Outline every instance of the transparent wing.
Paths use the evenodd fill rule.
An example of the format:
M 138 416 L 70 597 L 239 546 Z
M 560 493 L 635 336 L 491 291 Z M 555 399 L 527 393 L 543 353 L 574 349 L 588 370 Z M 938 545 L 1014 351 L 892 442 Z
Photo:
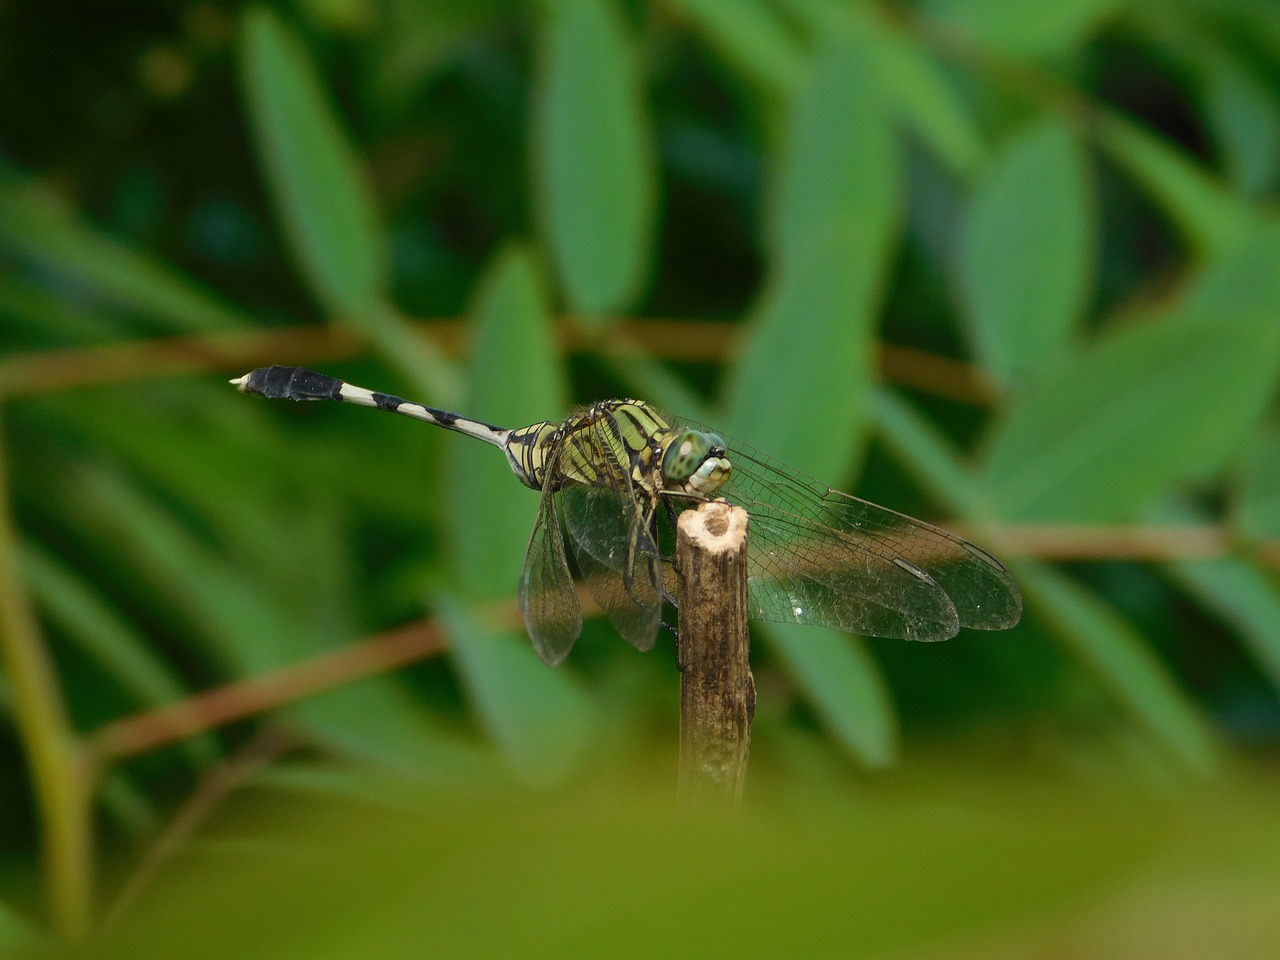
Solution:
M 583 619 L 578 597 L 567 562 L 556 506 L 556 496 L 552 482 L 546 482 L 543 489 L 519 584 L 519 601 L 525 625 L 538 655 L 549 665 L 556 665 L 566 657 L 581 632 Z M 547 473 L 550 478 L 554 472 L 549 469 Z
M 652 533 L 653 498 L 631 483 L 630 464 L 619 464 L 613 446 L 596 437 L 591 445 L 602 481 L 599 485 L 569 484 L 561 494 L 566 527 L 576 560 L 589 591 L 621 636 L 642 652 L 653 648 L 661 618 L 661 559 Z M 592 433 L 612 428 L 606 420 L 592 427 Z
M 1021 596 L 1005 566 L 983 550 L 939 528 L 831 488 L 739 442 L 725 438 L 733 474 L 717 494 L 749 511 L 749 599 L 752 617 L 769 621 L 818 624 L 867 635 L 938 641 L 955 635 L 961 626 L 983 629 L 1002 629 L 1014 625 L 1021 616 Z M 708 431 L 700 424 L 677 418 L 679 426 Z

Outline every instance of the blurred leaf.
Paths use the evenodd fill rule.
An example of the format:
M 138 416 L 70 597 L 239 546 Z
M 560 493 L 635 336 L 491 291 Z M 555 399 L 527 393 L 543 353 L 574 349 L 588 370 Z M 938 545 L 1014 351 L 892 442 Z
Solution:
M 896 715 L 886 685 L 863 641 L 827 629 L 791 624 L 770 624 L 761 633 L 769 646 L 781 660 L 797 685 L 804 690 L 811 705 L 840 744 L 861 764 L 870 769 L 880 769 L 894 765 L 898 757 L 898 736 Z
M 1188 772 L 1204 777 L 1216 772 L 1219 764 L 1217 741 L 1198 710 L 1169 675 L 1140 634 L 1094 594 L 1047 565 L 1022 560 L 1012 567 L 1030 608 L 1054 630 L 1061 639 L 1159 743 L 1163 744 Z
M 1185 769 L 1202 776 L 1213 771 L 1217 762 L 1215 743 L 1201 716 L 1162 667 L 1142 637 L 1099 598 L 1044 564 L 1024 561 L 1010 565 L 1031 612 L 1044 619 L 1057 633 L 1064 646 L 1075 654 L 1110 692 Z M 964 470 L 934 431 L 890 392 L 882 390 L 876 410 L 884 438 L 910 472 L 952 509 L 971 517 L 984 506 L 981 498 Z
M 510 245 L 495 259 L 477 288 L 470 314 L 474 328 L 464 414 L 514 429 L 541 420 L 559 420 L 568 413 L 563 371 L 560 365 L 545 292 L 531 253 L 520 245 Z M 476 441 L 459 438 L 449 457 L 452 496 L 445 518 L 449 525 L 456 579 L 472 598 L 514 597 L 540 494 L 523 486 L 514 476 L 502 452 Z
M 1232 518 L 1232 525 L 1250 538 L 1280 537 L 1280 425 L 1268 423 L 1251 438 L 1238 474 Z
M 108 772 L 103 776 L 99 788 L 99 802 L 104 812 L 112 821 L 114 826 L 135 841 L 139 841 L 154 837 L 162 827 L 162 820 L 159 811 L 141 786 L 128 776 L 117 769 Z
M 1090 350 L 1058 369 L 1002 419 L 986 467 L 987 480 L 1006 519 L 1104 522 L 1124 519 L 1178 481 L 1220 465 L 1245 434 L 1271 393 L 1280 355 L 1280 326 L 1271 315 L 1250 313 L 1232 317 L 1176 316 L 1110 332 Z
M 1092 201 L 1082 152 L 1069 131 L 1055 120 L 1044 121 L 1008 140 L 977 190 L 959 242 L 959 291 L 969 317 L 975 347 L 987 373 L 1007 387 L 1060 354 L 1080 321 L 1088 302 L 1090 274 L 1094 258 Z
M 140 706 L 156 706 L 181 699 L 190 692 L 157 649 L 149 645 L 133 626 L 124 622 L 103 596 L 76 574 L 35 544 L 28 542 L 23 545 L 21 556 L 22 572 L 46 617 L 63 630 L 71 641 L 136 697 Z M 219 752 L 211 737 L 194 737 L 183 745 L 196 762 L 208 762 Z
M 0 950 L 25 948 L 38 949 L 46 953 L 51 944 L 43 943 L 36 930 L 21 913 L 0 900 Z
M 566 668 L 551 669 L 539 660 L 524 632 L 491 629 L 457 603 L 442 595 L 439 600 L 450 637 L 450 654 L 483 724 L 508 764 L 528 784 L 545 786 L 562 781 L 580 765 L 589 740 L 594 706 Z
M 299 537 L 294 556 L 305 557 L 318 587 L 310 605 L 287 605 L 263 583 L 246 580 L 247 575 L 208 551 L 188 531 L 125 478 L 104 470 L 85 469 L 74 480 L 77 496 L 65 501 L 67 513 L 85 534 L 92 531 L 108 538 L 120 567 L 147 585 L 156 608 L 181 617 L 194 652 L 200 649 L 238 675 L 254 674 L 297 663 L 350 638 L 343 596 L 330 596 L 333 578 L 323 567 L 340 561 L 343 551 L 334 543 L 321 548 L 307 542 L 305 530 L 290 530 Z M 399 684 L 389 677 L 376 676 L 318 694 L 284 708 L 317 741 L 370 762 L 452 777 L 475 762 L 469 748 L 451 739 Z M 93 490 L 93 497 L 83 497 L 83 490 Z
M 844 475 L 859 440 L 872 373 L 873 323 L 899 227 L 898 153 L 893 135 L 876 98 L 873 81 L 857 48 L 841 41 L 823 51 L 813 77 L 792 106 L 784 160 L 774 201 L 771 236 L 773 277 L 756 310 L 731 379 L 727 405 L 729 430 L 785 461 L 828 479 Z
M 634 45 L 613 0 L 549 0 L 544 16 L 534 118 L 535 194 L 547 241 L 565 293 L 581 321 L 598 322 L 606 312 L 625 308 L 637 295 L 647 275 L 656 205 L 654 161 Z
M 1203 95 L 1206 107 L 1206 116 L 1222 153 L 1229 176 L 1242 194 L 1254 198 L 1264 198 L 1274 187 L 1280 174 L 1280 101 L 1275 97 L 1274 85 L 1258 77 L 1236 58 L 1223 54 L 1205 57 Z
M 302 44 L 269 7 L 249 7 L 243 15 L 241 76 L 259 156 L 278 215 L 289 238 L 293 254 L 312 291 L 329 312 L 353 319 L 386 295 L 388 254 L 372 192 Z
M 899 224 L 898 154 L 893 136 L 876 95 L 875 84 L 858 47 L 844 36 L 823 49 L 809 82 L 792 103 L 783 165 L 774 202 L 771 242 L 774 277 L 751 324 L 730 387 L 726 419 L 731 430 L 778 458 L 829 479 L 844 476 L 860 439 L 871 382 L 873 321 Z M 789 671 L 843 744 L 870 767 L 887 762 L 894 752 L 892 711 L 884 697 L 862 698 L 881 686 L 870 663 L 844 639 L 823 643 L 821 634 L 792 641 L 787 630 L 776 630 L 774 647 Z
M 956 85 L 915 35 L 886 26 L 879 17 L 867 16 L 866 21 L 869 29 L 864 38 L 867 53 L 878 60 L 877 75 L 885 96 L 902 118 L 954 175 L 967 177 L 982 160 L 986 149 L 976 122 Z
M 949 442 L 931 422 L 900 398 L 896 391 L 882 388 L 876 391 L 872 409 L 880 438 L 901 463 L 907 466 L 917 482 L 948 511 L 971 521 L 988 520 L 995 515 L 985 491 L 966 466 L 960 463 Z
M 960 31 L 984 46 L 1015 56 L 1045 58 L 1066 56 L 1102 28 L 1110 17 L 1124 5 L 1123 0 L 1043 0 L 1037 3 L 1012 5 L 1000 0 L 927 0 L 922 6 L 924 13 L 943 22 L 947 28 Z
M 1182 306 L 1184 312 L 1206 315 L 1217 315 L 1224 319 L 1224 328 L 1229 330 L 1235 314 L 1259 314 L 1273 317 L 1280 313 L 1280 227 L 1280 219 L 1269 217 L 1251 222 L 1193 277 L 1184 295 Z
M 80 296 L 87 299 L 101 298 L 142 316 L 145 327 L 169 333 L 206 332 L 241 328 L 247 323 L 243 316 L 167 266 L 117 242 L 77 219 L 73 212 L 42 187 L 0 170 L 0 248 L 31 262 L 73 289 L 61 291 L 74 300 L 77 286 L 83 286 Z
M 684 18 L 740 73 L 757 83 L 767 94 L 786 95 L 798 84 L 808 54 L 772 5 L 759 0 L 666 0 L 674 15 Z
M 1216 560 L 1180 560 L 1167 563 L 1166 568 L 1191 596 L 1233 628 L 1275 690 L 1280 691 L 1280 587 L 1272 573 L 1244 560 L 1228 558 Z
M 1240 557 L 1224 557 L 1210 560 L 1174 559 L 1163 564 L 1165 571 L 1205 608 L 1233 628 L 1273 687 L 1280 692 L 1280 585 L 1274 572 L 1262 569 L 1256 562 Z M 1150 522 L 1165 525 L 1201 525 L 1211 522 L 1211 518 L 1187 506 L 1172 502 L 1153 510 L 1148 518 Z
M 819 38 L 839 37 L 857 46 L 891 115 L 897 113 L 954 174 L 965 178 L 973 170 L 985 151 L 979 130 L 954 81 L 948 77 L 918 33 L 894 19 L 892 14 L 871 4 L 843 4 L 789 0 L 790 11 L 804 23 L 808 33 Z
M 102 959 L 307 957 L 319 960 L 373 956 L 386 960 L 424 956 L 475 957 L 506 955 L 512 942 L 536 944 L 538 954 L 563 958 L 654 957 L 678 943 L 682 955 L 759 957 L 844 955 L 847 944 L 872 957 L 955 955 L 957 944 L 973 945 L 963 956 L 1004 956 L 1001 945 L 1031 929 L 1045 936 L 1026 956 L 1054 955 L 1053 943 L 1095 942 L 1062 923 L 1094 921 L 1105 933 L 1103 956 L 1130 956 L 1133 943 L 1161 943 L 1163 915 L 1131 927 L 1132 902 L 1174 891 L 1177 904 L 1198 903 L 1194 883 L 1210 876 L 1219 890 L 1261 885 L 1253 905 L 1264 909 L 1276 893 L 1277 848 L 1267 832 L 1275 790 L 1260 786 L 1256 799 L 1209 797 L 1193 817 L 1190 804 L 1152 804 L 1149 798 L 1108 800 L 1060 781 L 989 777 L 982 787 L 935 774 L 887 795 L 851 805 L 847 791 L 809 791 L 783 804 L 765 791 L 763 808 L 736 819 L 676 805 L 659 783 L 526 795 L 516 798 L 418 799 L 419 818 L 356 807 L 321 816 L 290 809 L 287 826 L 248 817 L 233 836 L 272 837 L 271 856 L 255 856 L 253 870 L 227 855 L 199 858 L 164 877 L 142 911 L 105 932 L 93 951 Z M 1230 928 L 1236 913 L 1208 929 Z
M 777 179 L 770 204 L 768 244 L 774 270 L 786 273 L 824 246 L 841 245 L 853 268 L 863 269 L 879 280 L 900 215 L 899 154 L 879 96 L 878 84 L 859 45 L 847 36 L 837 35 L 819 52 L 811 76 L 791 101 Z M 858 255 L 873 259 L 872 268 L 862 268 Z
M 685 417 L 714 426 L 718 419 L 717 414 L 708 408 L 705 400 L 688 381 L 660 360 L 630 350 L 619 354 L 602 356 L 601 361 L 625 388 L 628 395 L 651 401 L 668 414 Z
M 1099 141 L 1151 196 L 1186 237 L 1203 254 L 1212 256 L 1231 244 L 1249 224 L 1251 215 L 1247 207 L 1192 162 L 1190 157 L 1159 136 L 1119 116 L 1103 116 L 1094 129 Z

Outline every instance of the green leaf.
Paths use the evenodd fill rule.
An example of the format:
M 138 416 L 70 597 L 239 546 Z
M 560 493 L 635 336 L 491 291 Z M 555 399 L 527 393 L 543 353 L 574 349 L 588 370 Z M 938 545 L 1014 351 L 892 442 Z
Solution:
M 1213 771 L 1217 762 L 1215 742 L 1199 714 L 1163 668 L 1140 635 L 1094 595 L 1046 565 L 1025 561 L 1010 566 L 1026 598 L 1028 610 L 1051 625 L 1066 648 L 1073 652 L 1126 709 L 1187 769 L 1200 775 Z M 888 391 L 882 391 L 876 409 L 884 439 L 913 475 L 953 509 L 972 516 L 984 506 L 977 489 L 944 441 L 922 420 Z
M 115 566 L 147 586 L 148 600 L 184 625 L 192 652 L 204 650 L 210 660 L 229 666 L 234 674 L 255 674 L 303 661 L 351 639 L 346 597 L 332 585 L 342 577 L 332 569 L 346 564 L 340 545 L 313 537 L 297 523 L 289 526 L 294 562 L 301 556 L 318 588 L 312 595 L 292 604 L 272 592 L 268 579 L 254 578 L 204 547 L 172 516 L 126 478 L 106 470 L 85 468 L 60 498 L 66 515 L 85 533 L 94 532 L 111 546 Z M 284 712 L 320 742 L 349 755 L 375 763 L 454 776 L 475 763 L 471 748 L 445 732 L 399 683 L 388 677 L 375 676 L 309 696 L 286 707 Z M 329 522 L 316 518 L 322 528 Z
M 1276 268 L 1280 260 L 1280 220 L 1274 217 L 1250 223 L 1194 276 L 1184 295 L 1182 308 L 1185 312 L 1230 318 L 1238 314 L 1259 314 L 1274 317 L 1280 314 L 1280 271 Z
M 1203 254 L 1213 255 L 1234 242 L 1251 221 L 1252 215 L 1246 205 L 1228 192 L 1194 163 L 1190 157 L 1164 139 L 1118 115 L 1105 115 L 1093 128 L 1098 140 L 1166 212 L 1169 218 Z
M 1086 664 L 1126 710 L 1191 773 L 1204 777 L 1216 772 L 1219 762 L 1217 741 L 1197 709 L 1175 683 L 1139 633 L 1095 595 L 1052 568 L 1042 564 L 1024 561 L 1012 566 L 1030 608 L 1056 632 L 1063 643 Z
M 771 624 L 760 632 L 770 648 L 783 662 L 787 670 L 831 733 L 850 755 L 869 769 L 883 769 L 896 763 L 898 750 L 896 714 L 887 689 L 873 659 L 862 640 L 821 628 L 791 624 Z
M 190 692 L 156 650 L 147 645 L 133 628 L 124 622 L 95 589 L 36 544 L 24 543 L 21 555 L 22 572 L 46 616 L 61 628 L 77 646 L 134 695 L 140 705 L 155 706 L 179 700 Z M 195 762 L 206 762 L 219 753 L 212 739 L 206 736 L 191 739 L 186 746 Z
M 550 0 L 544 17 L 534 123 L 535 193 L 547 243 L 565 293 L 582 320 L 597 323 L 606 312 L 622 309 L 636 297 L 648 271 L 656 202 L 653 149 L 643 102 L 636 50 L 613 0 Z
M 1273 686 L 1280 692 L 1280 585 L 1274 571 L 1265 570 L 1256 562 L 1240 557 L 1227 556 L 1213 559 L 1170 559 L 1163 564 L 1164 570 L 1207 610 L 1231 627 Z M 1213 521 L 1204 512 L 1181 502 L 1173 501 L 1153 509 L 1144 518 L 1148 523 L 1164 526 L 1202 526 Z
M 765 92 L 785 96 L 798 84 L 808 55 L 799 40 L 771 5 L 757 0 L 665 0 L 675 15 L 687 20 L 738 72 L 759 84 Z
M 823 247 L 842 244 L 854 270 L 860 267 L 858 256 L 871 258 L 877 277 L 901 214 L 900 155 L 881 100 L 877 78 L 858 43 L 838 33 L 818 54 L 811 76 L 790 103 L 779 173 L 769 208 L 769 251 L 774 271 L 791 269 Z
M 1272 422 L 1267 424 L 1252 437 L 1242 459 L 1237 478 L 1232 515 L 1233 526 L 1252 538 L 1280 538 L 1280 425 Z
M 1205 116 L 1222 153 L 1229 176 L 1242 194 L 1261 200 L 1275 185 L 1280 174 L 1280 107 L 1271 84 L 1259 77 L 1233 56 L 1226 54 L 1207 55 L 1203 69 L 1204 81 L 1201 93 L 1205 103 Z
M 537 657 L 524 633 L 491 629 L 449 597 L 440 596 L 439 601 L 451 640 L 450 658 L 458 670 L 480 720 L 512 769 L 527 783 L 544 786 L 562 781 L 580 764 L 590 740 L 590 721 L 594 713 L 592 704 L 567 670 L 547 668 Z
M 959 250 L 959 292 L 968 316 L 976 350 L 990 376 L 1008 386 L 1059 354 L 1079 322 L 1089 299 L 1091 265 L 1094 257 L 1092 196 L 1088 186 L 1084 155 L 1069 130 L 1055 120 L 1045 120 L 1007 142 L 977 190 L 961 234 Z
M 568 413 L 563 369 L 557 353 L 545 291 L 531 252 L 514 244 L 498 256 L 480 281 L 470 312 L 474 329 L 464 414 L 512 428 L 543 420 L 559 420 Z M 540 493 L 523 487 L 514 475 L 500 449 L 460 437 L 450 452 L 451 506 L 446 515 L 458 579 L 475 599 L 514 596 Z
M 1235 317 L 1176 316 L 1110 332 L 1089 351 L 1063 366 L 1010 411 L 998 428 L 985 472 L 995 501 L 1007 519 L 1104 522 L 1126 519 L 1147 502 L 1189 476 L 1218 467 L 1240 441 L 1272 391 L 1280 349 L 1280 328 L 1273 316 L 1249 312 Z
M 33 925 L 20 912 L 3 901 L 0 901 L 0 950 L 27 949 L 38 950 L 40 955 L 49 955 L 53 944 L 45 943 Z
M 948 511 L 972 521 L 988 518 L 994 514 L 980 485 L 956 456 L 949 443 L 935 427 L 894 391 L 883 387 L 876 391 L 872 410 L 880 438 L 901 461 L 908 466 L 919 484 Z
M 985 150 L 981 133 L 969 107 L 961 97 L 957 84 L 948 76 L 918 35 L 896 28 L 871 12 L 875 8 L 854 6 L 849 9 L 861 28 L 858 37 L 867 55 L 875 60 L 877 77 L 887 102 L 955 176 L 967 177 L 982 160 Z
M 292 252 L 313 293 L 331 313 L 355 318 L 385 296 L 388 274 L 388 255 L 372 191 L 303 45 L 269 7 L 250 7 L 243 16 L 241 35 L 241 77 L 258 153 L 276 209 L 290 242 Z
M 148 325 L 169 333 L 194 333 L 243 328 L 247 322 L 244 316 L 168 266 L 124 246 L 85 223 L 44 188 L 0 171 L 0 249 L 32 262 L 64 284 L 86 285 L 93 294 L 144 317 Z
M 1104 24 L 1122 4 L 1122 0 L 1042 0 L 1036 3 L 1010 4 L 1002 0 L 925 0 L 923 13 L 942 22 L 945 28 L 961 32 L 982 46 L 996 49 L 1002 53 L 1024 57 L 1061 57 L 1070 54 Z
M 773 277 L 748 328 L 740 360 L 732 372 L 728 403 L 728 429 L 780 458 L 827 479 L 844 475 L 859 440 L 872 374 L 875 314 L 898 233 L 900 211 L 897 146 L 856 45 L 837 43 L 823 52 L 811 81 L 792 106 L 784 159 L 773 210 L 771 248 Z

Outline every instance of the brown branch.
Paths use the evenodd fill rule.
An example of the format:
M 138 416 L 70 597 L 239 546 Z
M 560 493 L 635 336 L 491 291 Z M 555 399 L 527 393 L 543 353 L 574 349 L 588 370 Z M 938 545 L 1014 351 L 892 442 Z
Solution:
M 1209 560 L 1232 556 L 1250 557 L 1270 567 L 1280 567 L 1280 539 L 1244 543 L 1229 529 L 1215 525 L 1155 527 L 1132 525 L 1011 524 L 984 528 L 979 537 L 1001 555 L 1034 557 L 1049 560 L 1099 561 L 1104 560 L 1137 560 L 1154 562 L 1193 559 Z M 956 525 L 949 528 L 960 532 L 962 526 Z
M 22 396 L 180 376 L 235 373 L 276 362 L 315 364 L 355 358 L 368 350 L 361 337 L 337 327 L 313 326 L 208 335 L 158 338 L 90 347 L 22 354 L 0 359 L 0 395 Z M 669 319 L 622 319 L 595 335 L 567 318 L 558 327 L 561 346 L 573 352 L 641 349 L 648 355 L 684 362 L 722 362 L 732 354 L 742 332 L 739 323 Z M 902 346 L 881 344 L 879 364 L 884 378 L 910 388 L 976 405 L 990 405 L 994 392 L 976 367 L 964 362 Z M 447 355 L 458 355 L 465 345 L 466 326 L 453 318 L 417 321 L 417 329 Z
M 85 748 L 99 765 L 150 750 L 365 677 L 386 672 L 442 652 L 446 645 L 440 631 L 432 622 L 422 621 L 375 638 L 346 646 L 305 661 L 256 676 L 237 680 L 178 702 L 136 714 L 108 723 L 86 738 Z
M 253 677 L 239 679 L 161 707 L 150 709 L 110 722 L 84 738 L 84 751 L 98 770 L 113 761 L 167 745 L 190 736 L 268 711 L 359 679 L 384 673 L 442 653 L 448 644 L 435 621 L 425 620 Z M 505 629 L 524 627 L 515 601 L 496 601 L 481 613 L 495 626 Z M 600 610 L 581 584 L 578 598 L 586 616 L 599 616 Z

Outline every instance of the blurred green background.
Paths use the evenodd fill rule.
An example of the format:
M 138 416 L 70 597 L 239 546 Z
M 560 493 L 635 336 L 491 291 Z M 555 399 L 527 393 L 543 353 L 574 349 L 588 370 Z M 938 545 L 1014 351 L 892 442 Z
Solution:
M 661 949 L 749 956 L 1273 956 L 1280 947 L 1277 747 L 1280 739 L 1280 431 L 1273 398 L 1280 350 L 1280 8 L 1268 0 L 939 0 L 880 4 L 811 0 L 296 1 L 277 5 L 203 2 L 9 3 L 0 8 L 0 481 L 0 953 L 47 956 L 85 938 L 104 956 L 650 955 Z M 640 656 L 594 617 L 567 663 L 551 671 L 536 659 L 514 616 L 514 591 L 536 504 L 490 448 L 410 421 L 332 405 L 287 406 L 237 394 L 225 380 L 272 362 L 297 363 L 504 426 L 563 417 L 574 403 L 631 395 L 715 425 L 842 489 L 964 531 L 1005 558 L 1025 591 L 1026 615 L 1016 630 L 925 646 L 759 624 L 752 636 L 759 699 L 745 811 L 738 819 L 674 804 L 677 677 L 671 636 Z

